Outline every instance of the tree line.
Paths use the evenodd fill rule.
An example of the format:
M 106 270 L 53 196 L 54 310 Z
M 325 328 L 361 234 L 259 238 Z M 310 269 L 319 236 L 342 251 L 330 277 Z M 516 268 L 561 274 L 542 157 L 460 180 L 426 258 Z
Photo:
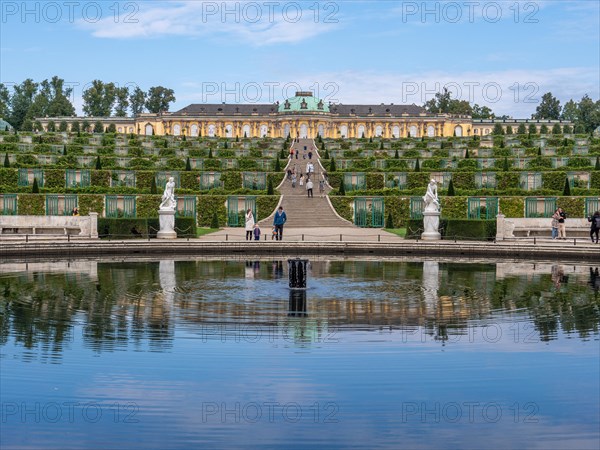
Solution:
M 33 131 L 35 118 L 44 117 L 70 117 L 75 115 L 75 109 L 70 100 L 73 91 L 72 87 L 66 87 L 64 79 L 55 76 L 50 80 L 44 80 L 38 83 L 31 79 L 27 79 L 19 84 L 12 86 L 12 93 L 5 84 L 0 83 L 0 117 L 5 119 L 18 130 Z M 106 83 L 100 80 L 94 80 L 89 88 L 85 89 L 82 94 L 84 115 L 88 117 L 127 117 L 129 111 L 133 117 L 147 111 L 154 114 L 168 111 L 171 103 L 176 101 L 174 90 L 161 86 L 152 87 L 146 92 L 139 88 L 120 87 L 112 82 Z
M 540 103 L 536 108 L 536 112 L 531 117 L 532 119 L 559 120 L 567 120 L 574 123 L 576 133 L 590 133 L 600 126 L 600 100 L 594 102 L 587 94 L 578 102 L 571 99 L 562 108 L 558 99 L 549 92 L 542 96 Z M 452 99 L 450 91 L 445 88 L 442 92 L 436 93 L 434 97 L 425 103 L 424 107 L 428 112 L 469 115 L 474 119 L 512 119 L 508 115 L 496 116 L 491 109 L 486 106 L 481 107 L 476 104 L 471 106 L 469 102 L 464 100 Z

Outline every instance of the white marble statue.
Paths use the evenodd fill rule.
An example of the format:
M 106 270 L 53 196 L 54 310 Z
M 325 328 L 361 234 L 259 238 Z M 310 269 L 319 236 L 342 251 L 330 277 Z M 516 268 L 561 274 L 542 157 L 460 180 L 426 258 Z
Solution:
M 426 194 L 423 198 L 424 204 L 424 212 L 438 212 L 440 209 L 440 205 L 437 193 L 437 183 L 435 179 L 431 179 L 430 183 L 428 185 Z
M 162 197 L 162 201 L 159 207 L 160 210 L 174 211 L 176 207 L 176 202 L 174 193 L 175 185 L 174 178 L 171 176 L 166 184 L 164 192 Z

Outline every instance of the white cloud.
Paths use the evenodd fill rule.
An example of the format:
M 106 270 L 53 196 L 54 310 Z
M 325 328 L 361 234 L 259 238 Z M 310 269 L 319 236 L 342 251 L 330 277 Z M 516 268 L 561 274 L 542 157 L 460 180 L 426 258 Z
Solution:
M 325 23 L 325 18 L 321 16 L 317 18 L 308 4 L 298 3 L 265 3 L 244 0 L 240 1 L 177 1 L 155 4 L 141 3 L 141 8 L 129 17 L 119 17 L 117 21 L 112 15 L 95 22 L 80 20 L 77 24 L 80 28 L 91 31 L 92 35 L 99 38 L 128 39 L 146 39 L 170 36 L 205 37 L 222 37 L 234 39 L 236 42 L 259 46 L 283 43 L 296 43 L 325 33 L 337 27 L 337 23 Z M 294 5 L 299 5 L 299 10 Z

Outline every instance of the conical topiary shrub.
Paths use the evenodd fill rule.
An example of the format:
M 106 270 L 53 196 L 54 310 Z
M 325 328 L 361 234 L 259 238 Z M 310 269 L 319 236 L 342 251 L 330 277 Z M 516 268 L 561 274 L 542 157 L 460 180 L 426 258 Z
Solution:
M 210 227 L 212 229 L 218 229 L 219 227 L 219 222 L 218 217 L 216 211 L 213 214 Z
M 453 180 L 451 178 L 449 183 L 447 195 L 450 196 L 455 196 L 455 192 L 453 184 Z
M 280 172 L 281 170 L 280 160 L 279 157 L 277 157 L 275 162 L 275 166 L 274 168 L 275 172 Z
M 565 179 L 565 183 L 563 191 L 563 196 L 571 196 L 571 192 L 570 185 L 568 177 L 566 178 Z
M 389 212 L 388 213 L 387 219 L 385 224 L 385 228 L 389 229 L 393 229 L 394 227 L 393 219 L 392 214 L 393 213 Z
M 34 179 L 32 187 L 32 193 L 35 194 L 39 193 L 39 190 L 37 178 L 34 178 Z
M 343 180 L 340 183 L 340 187 L 338 193 L 341 196 L 345 196 L 345 186 Z
M 102 166 L 100 156 L 98 155 L 96 160 L 95 167 L 96 170 L 102 170 Z
M 5 155 L 4 162 L 4 166 L 5 168 L 9 168 L 10 166 L 10 162 L 9 157 L 7 152 Z M 598 165 L 598 160 L 597 163 Z
M 191 165 L 191 163 L 189 157 L 187 157 L 186 162 L 185 172 L 186 171 L 190 171 L 192 170 Z
M 399 153 L 397 148 L 395 151 L 394 157 L 395 159 L 399 159 Z
M 267 191 L 267 195 L 274 195 L 274 191 L 273 184 L 271 179 L 269 179 L 268 184 Z
M 151 185 L 150 192 L 152 194 L 156 194 L 158 193 L 155 177 L 152 177 L 151 181 Z
M 420 172 L 420 165 L 418 157 L 416 160 L 414 171 L 416 172 Z
M 596 171 L 600 171 L 600 157 L 598 156 L 597 156 L 595 164 L 595 169 Z
M 331 158 L 329 171 L 331 172 L 335 172 L 336 170 L 336 166 L 334 158 Z

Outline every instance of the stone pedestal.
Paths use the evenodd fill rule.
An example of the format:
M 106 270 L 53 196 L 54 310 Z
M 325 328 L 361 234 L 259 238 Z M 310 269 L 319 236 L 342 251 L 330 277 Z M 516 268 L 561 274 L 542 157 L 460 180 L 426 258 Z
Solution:
M 177 234 L 174 229 L 175 225 L 175 210 L 159 210 L 160 231 L 156 234 L 158 239 L 177 239 Z
M 421 240 L 441 240 L 441 234 L 439 233 L 440 213 L 439 211 L 424 211 L 423 213 L 424 231 L 421 236 Z

